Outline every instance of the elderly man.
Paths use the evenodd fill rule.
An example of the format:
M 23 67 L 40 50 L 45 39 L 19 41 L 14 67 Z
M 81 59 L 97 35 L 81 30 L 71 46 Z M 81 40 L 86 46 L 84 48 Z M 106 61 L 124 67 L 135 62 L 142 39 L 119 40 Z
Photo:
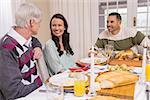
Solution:
M 39 41 L 31 35 L 36 35 L 40 26 L 41 18 L 41 12 L 39 8 L 32 4 L 30 4 L 24 3 L 26 4 L 22 4 L 18 10 L 15 15 L 16 25 L 1 39 L 0 44 L 0 100 L 13 100 L 17 98 L 25 96 L 33 91 L 42 85 L 42 82 L 37 72 L 36 64 L 35 63 L 35 59 L 39 59 L 42 53 L 41 50 L 41 45 Z
M 104 48 L 106 44 L 110 44 L 113 45 L 114 49 L 118 51 L 127 49 L 131 48 L 133 51 L 138 52 L 137 49 L 137 45 L 144 45 L 145 41 L 147 41 L 148 43 L 149 40 L 145 35 L 133 28 L 126 28 L 121 26 L 121 21 L 122 19 L 119 13 L 113 12 L 108 15 L 107 22 L 107 30 L 104 31 L 100 33 L 96 42 L 95 45 L 96 46 L 99 48 Z

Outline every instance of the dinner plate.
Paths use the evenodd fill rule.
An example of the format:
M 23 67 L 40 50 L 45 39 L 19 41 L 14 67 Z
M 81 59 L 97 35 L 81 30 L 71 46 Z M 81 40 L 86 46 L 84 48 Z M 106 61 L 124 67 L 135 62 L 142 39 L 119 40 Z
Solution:
M 103 63 L 107 61 L 107 58 L 102 58 L 96 57 L 95 56 L 94 61 L 97 65 L 97 63 L 100 63 L 98 64 Z M 91 58 L 89 57 L 85 58 L 80 59 L 80 62 L 85 63 L 91 63 Z
M 75 78 L 71 78 L 69 77 L 69 73 L 61 73 L 53 76 L 49 79 L 49 83 L 50 83 L 54 85 L 61 86 L 69 87 L 70 86 L 74 86 L 74 82 L 76 79 Z M 88 78 L 85 74 L 85 79 L 87 82 Z
M 85 63 L 90 63 L 91 61 L 91 59 L 89 58 L 84 58 L 80 59 L 80 62 Z
M 140 75 L 141 73 L 142 75 L 142 67 L 134 67 L 131 71 L 132 73 Z
M 107 67 L 108 69 L 108 65 L 100 66 L 102 65 L 94 65 L 94 67 L 93 71 L 96 75 L 97 74 L 101 72 L 105 72 L 108 71 Z M 87 71 L 89 72 L 90 74 L 91 69 Z

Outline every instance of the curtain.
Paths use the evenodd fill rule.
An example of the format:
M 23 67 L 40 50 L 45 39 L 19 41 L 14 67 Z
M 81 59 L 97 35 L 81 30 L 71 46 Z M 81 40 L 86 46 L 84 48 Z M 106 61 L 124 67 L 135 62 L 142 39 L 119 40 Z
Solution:
M 85 57 L 87 57 L 88 51 L 91 47 L 96 41 L 99 29 L 97 28 L 99 27 L 98 20 L 98 0 L 50 0 L 50 18 L 56 13 L 60 13 L 64 15 L 68 23 L 68 32 L 70 33 L 70 37 L 71 47 L 72 47 L 75 54 L 74 57 L 75 59 L 79 59 Z
M 11 26 L 15 25 L 14 22 L 15 24 L 14 15 L 14 14 L 16 10 L 21 3 L 25 2 L 25 0 L 0 0 L 0 38 L 6 34 L 9 30 L 11 27 Z
M 11 0 L 0 0 L 0 39 L 3 35 L 4 37 L 4 34 L 6 34 L 10 28 L 10 27 L 12 24 L 12 19 L 11 15 L 12 17 L 11 6 Z

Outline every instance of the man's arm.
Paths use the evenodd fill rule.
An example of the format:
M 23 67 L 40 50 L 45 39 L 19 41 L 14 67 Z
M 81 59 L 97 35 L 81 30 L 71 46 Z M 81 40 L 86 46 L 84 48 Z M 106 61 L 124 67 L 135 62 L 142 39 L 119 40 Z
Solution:
M 138 31 L 136 35 L 133 39 L 133 43 L 136 45 L 140 45 L 144 39 L 145 37 L 145 35 L 139 31 Z
M 21 97 L 25 96 L 33 91 L 37 88 L 42 85 L 42 83 L 40 84 L 36 81 L 31 84 L 27 85 L 25 85 L 22 83 L 22 79 L 23 79 L 20 71 L 16 56 L 11 52 L 4 50 L 0 50 L 0 82 L 1 80 L 0 87 L 1 91 L 3 95 L 6 100 L 10 100 L 11 98 L 11 100 Z
M 42 49 L 42 46 L 40 42 L 37 38 L 33 37 L 32 38 L 31 42 L 32 40 L 32 44 L 33 48 L 38 47 Z
M 149 47 L 150 47 L 150 39 L 142 33 L 139 31 L 138 31 L 136 36 L 133 38 L 133 42 L 137 45 L 145 46 L 145 45 Z
M 103 40 L 98 38 L 95 44 L 96 47 L 100 48 L 104 48 L 104 45 Z
M 40 58 L 42 55 L 42 46 L 40 42 L 37 38 L 33 37 L 32 38 L 32 46 L 34 49 L 34 57 L 32 58 L 36 59 L 40 59 Z

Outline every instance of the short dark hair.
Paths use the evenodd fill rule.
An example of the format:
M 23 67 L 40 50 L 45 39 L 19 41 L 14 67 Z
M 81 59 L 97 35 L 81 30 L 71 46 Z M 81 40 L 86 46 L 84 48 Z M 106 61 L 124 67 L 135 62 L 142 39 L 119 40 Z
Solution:
M 121 21 L 122 19 L 120 14 L 116 12 L 113 12 L 108 15 L 109 16 L 116 16 L 117 19 Z

